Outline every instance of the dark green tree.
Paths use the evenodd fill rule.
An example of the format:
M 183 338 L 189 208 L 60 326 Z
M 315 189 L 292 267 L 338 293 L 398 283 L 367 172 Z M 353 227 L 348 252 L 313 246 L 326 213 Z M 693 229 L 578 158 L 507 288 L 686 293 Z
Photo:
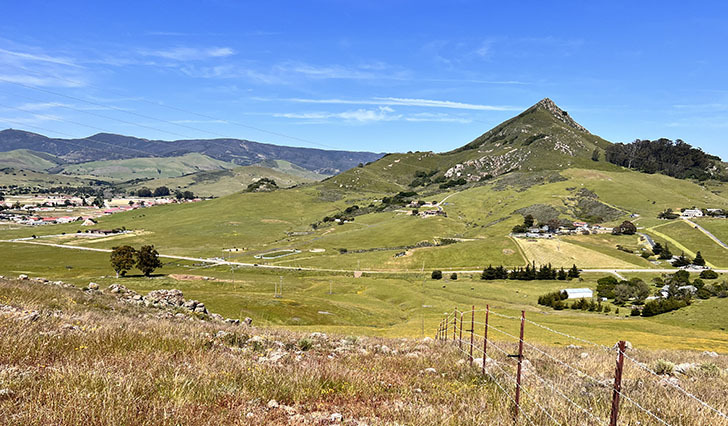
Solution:
M 524 221 L 523 224 L 528 228 L 532 227 L 534 225 L 535 221 L 534 217 L 530 214 L 529 214 L 524 217 Z
M 125 244 L 124 246 L 114 247 L 110 255 L 110 260 L 112 267 L 116 273 L 116 277 L 125 276 L 128 271 L 132 269 L 135 265 L 136 250 L 132 247 Z
M 669 247 L 668 243 L 665 243 L 664 247 L 661 251 L 658 257 L 659 259 L 668 260 L 666 259 L 671 259 L 673 255 L 672 254 L 669 248 Z
M 153 195 L 155 197 L 160 197 L 169 196 L 170 194 L 170 189 L 165 186 L 162 186 L 158 187 L 154 190 Z
M 140 248 L 136 255 L 137 263 L 136 261 L 136 266 L 144 275 L 148 277 L 156 269 L 162 267 L 162 263 L 159 259 L 159 255 L 153 245 L 145 245 Z
M 569 279 L 570 278 L 577 278 L 580 276 L 580 272 L 574 263 L 574 265 L 569 270 L 567 275 Z
M 435 280 L 439 280 L 442 279 L 442 271 L 438 270 L 434 270 L 431 275 L 431 278 Z
M 705 266 L 706 263 L 703 257 L 702 256 L 700 251 L 697 251 L 696 256 L 692 263 L 695 265 L 701 266 Z
M 598 148 L 595 148 L 593 152 L 592 153 L 591 159 L 596 162 L 599 161 L 600 156 L 600 152 Z

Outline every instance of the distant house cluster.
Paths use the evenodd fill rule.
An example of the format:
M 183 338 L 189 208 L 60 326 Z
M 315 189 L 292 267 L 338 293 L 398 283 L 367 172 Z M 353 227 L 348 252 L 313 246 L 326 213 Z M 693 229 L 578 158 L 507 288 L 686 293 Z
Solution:
M 53 196 L 32 201 L 33 203 L 23 203 L 7 201 L 1 204 L 4 209 L 0 209 L 0 221 L 11 222 L 19 225 L 34 226 L 56 224 L 63 224 L 81 221 L 83 226 L 90 226 L 96 223 L 98 217 L 152 206 L 176 203 L 181 202 L 173 198 L 159 198 L 148 200 L 117 200 L 117 202 L 126 202 L 127 204 L 119 206 L 112 206 L 107 201 L 105 207 L 101 208 L 86 204 L 82 198 L 78 197 Z M 188 202 L 201 201 L 198 199 L 186 200 Z
M 547 225 L 538 226 L 534 226 L 527 228 L 526 232 L 511 234 L 515 237 L 520 238 L 539 238 L 550 239 L 557 235 L 584 235 L 604 233 L 612 233 L 612 228 L 596 224 L 591 225 L 585 222 L 575 221 L 568 225 L 562 225 L 555 229 L 552 228 Z
M 720 208 L 699 208 L 693 207 L 691 208 L 683 208 L 679 210 L 679 213 L 670 208 L 658 214 L 658 218 L 670 220 L 680 218 L 688 219 L 705 217 L 720 218 L 724 218 L 728 217 L 728 211 Z

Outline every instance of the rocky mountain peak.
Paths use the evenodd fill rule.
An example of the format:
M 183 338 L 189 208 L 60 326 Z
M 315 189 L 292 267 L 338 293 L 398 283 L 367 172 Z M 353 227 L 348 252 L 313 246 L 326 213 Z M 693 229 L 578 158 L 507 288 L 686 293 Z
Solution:
M 532 109 L 543 109 L 549 112 L 553 117 L 562 122 L 573 128 L 584 132 L 589 133 L 589 131 L 574 120 L 570 116 L 567 111 L 565 111 L 560 108 L 549 98 L 544 98 L 532 107 Z

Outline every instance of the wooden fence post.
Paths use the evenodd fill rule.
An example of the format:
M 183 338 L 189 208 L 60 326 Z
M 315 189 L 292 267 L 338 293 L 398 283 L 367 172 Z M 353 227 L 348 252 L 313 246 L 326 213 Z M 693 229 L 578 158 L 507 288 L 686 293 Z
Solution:
M 610 420 L 610 426 L 616 426 L 617 424 L 619 407 L 620 402 L 621 384 L 624 359 L 625 341 L 618 341 L 618 352 L 614 379 L 613 392 L 613 397 Z
M 486 311 L 484 331 L 484 338 L 483 351 L 484 355 L 483 358 L 482 371 L 482 375 L 485 375 L 485 369 L 487 354 L 487 346 L 488 332 L 489 310 L 489 305 L 486 305 Z
M 463 322 L 463 318 L 464 312 L 461 312 L 460 315 L 459 337 L 459 349 L 463 350 L 462 349 L 462 340 Z
M 470 330 L 470 344 L 469 359 L 471 366 L 473 362 L 473 357 L 474 335 L 474 318 L 475 306 L 473 305 L 471 309 L 471 326 L 469 332 Z
M 518 352 L 518 363 L 516 381 L 515 403 L 514 414 L 514 422 L 516 422 L 519 414 L 520 408 L 521 375 L 522 371 L 523 349 L 524 328 L 525 318 L 525 311 L 522 311 L 520 329 L 520 334 Z

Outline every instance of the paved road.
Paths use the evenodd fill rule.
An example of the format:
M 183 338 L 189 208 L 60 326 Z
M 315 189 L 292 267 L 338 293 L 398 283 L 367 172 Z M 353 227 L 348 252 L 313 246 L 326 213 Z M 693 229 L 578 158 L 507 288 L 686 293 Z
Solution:
M 321 272 L 346 273 L 354 274 L 354 270 L 322 268 L 272 265 L 265 265 L 249 263 L 228 261 L 220 259 L 203 258 L 160 254 L 159 257 L 168 259 L 183 260 L 195 262 L 207 263 L 213 265 L 223 265 L 266 269 L 289 270 Z M 638 273 L 642 272 L 665 273 L 674 273 L 676 269 L 652 269 L 646 268 L 616 269 L 585 268 L 580 270 L 585 273 L 607 273 L 619 276 L 620 273 Z M 46 243 L 22 239 L 16 240 L 8 240 L 0 241 L 1 243 L 29 244 L 75 250 L 111 253 L 112 249 L 107 249 Z M 421 274 L 421 271 L 375 270 L 363 270 L 362 272 L 369 274 Z M 473 274 L 477 274 L 482 273 L 482 269 L 470 270 L 462 270 L 446 268 L 440 268 L 444 273 Z M 715 269 L 716 272 L 723 273 L 728 273 L 728 269 Z
M 655 243 L 652 238 L 648 235 L 644 233 L 639 233 L 637 234 L 643 237 L 644 237 L 652 249 L 653 247 L 654 249 Z
M 721 246 L 726 249 L 728 249 L 728 245 L 727 245 L 707 230 L 698 224 L 687 219 L 688 218 L 683 218 L 681 219 L 693 226 L 701 231 L 714 241 Z

